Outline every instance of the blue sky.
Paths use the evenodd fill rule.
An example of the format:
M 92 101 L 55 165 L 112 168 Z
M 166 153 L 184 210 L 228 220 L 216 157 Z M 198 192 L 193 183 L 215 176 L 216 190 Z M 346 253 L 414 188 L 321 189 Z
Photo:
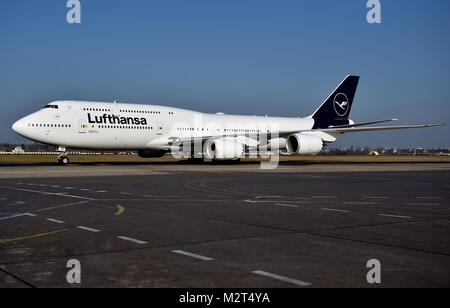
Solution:
M 233 114 L 267 114 L 277 116 L 308 116 L 347 74 L 359 74 L 361 79 L 351 116 L 356 122 L 396 117 L 402 120 L 396 123 L 449 122 L 450 106 L 448 100 L 450 88 L 450 1 L 382 0 L 382 23 L 375 25 L 366 23 L 366 0 L 271 1 L 265 0 L 134 0 L 128 1 L 82 0 L 82 25 L 66 23 L 66 0 L 2 0 L 0 7 L 0 142 L 21 142 L 25 140 L 12 132 L 10 127 L 15 120 L 32 112 L 52 100 L 69 99 L 130 102 L 167 105 L 207 112 L 223 112 Z M 402 146 L 449 147 L 450 124 L 443 127 L 421 130 L 353 134 L 343 135 L 336 145 Z

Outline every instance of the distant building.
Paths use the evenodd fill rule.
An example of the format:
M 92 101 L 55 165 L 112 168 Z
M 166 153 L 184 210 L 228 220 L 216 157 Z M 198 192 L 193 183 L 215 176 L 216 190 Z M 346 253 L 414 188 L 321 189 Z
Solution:
M 16 147 L 10 152 L 13 154 L 25 154 L 25 151 L 21 148 L 23 147 Z

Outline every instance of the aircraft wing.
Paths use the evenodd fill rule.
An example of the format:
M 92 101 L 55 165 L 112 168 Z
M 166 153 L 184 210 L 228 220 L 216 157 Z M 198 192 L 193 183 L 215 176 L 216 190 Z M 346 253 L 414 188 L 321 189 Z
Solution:
M 328 127 L 330 128 L 340 128 L 355 127 L 369 125 L 373 124 L 377 124 L 394 121 L 398 121 L 398 119 L 389 119 L 385 120 L 382 120 L 367 122 L 358 123 L 345 125 L 331 126 Z
M 311 132 L 315 131 L 319 131 L 327 133 L 338 133 L 340 134 L 352 132 L 363 132 L 372 131 L 391 130 L 406 129 L 419 128 L 423 128 L 434 127 L 443 125 L 445 124 L 424 124 L 422 125 L 412 125 L 394 126 L 390 126 L 368 127 L 346 127 L 342 128 L 342 127 L 323 129 L 316 129 L 310 130 Z
M 304 130 L 286 131 L 281 131 L 269 133 L 245 133 L 229 134 L 218 136 L 187 137 L 185 138 L 169 138 L 172 144 L 174 143 L 195 142 L 203 142 L 207 140 L 242 136 L 246 136 L 250 138 L 265 138 L 268 140 L 275 138 L 286 138 L 292 134 L 306 132 L 318 132 L 342 134 L 352 132 L 366 132 L 373 131 L 392 130 L 435 127 L 445 125 L 441 123 L 439 124 L 406 125 L 398 126 L 390 126 L 368 127 L 358 127 L 361 126 L 376 123 L 380 123 L 397 120 L 393 119 L 391 120 L 386 120 L 354 124 L 325 128 Z

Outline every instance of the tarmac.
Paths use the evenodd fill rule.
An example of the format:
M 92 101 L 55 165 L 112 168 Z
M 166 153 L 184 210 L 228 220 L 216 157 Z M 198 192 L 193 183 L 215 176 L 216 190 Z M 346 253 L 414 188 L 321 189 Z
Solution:
M 274 170 L 261 170 L 259 164 L 204 165 L 200 164 L 79 164 L 67 166 L 48 164 L 0 165 L 0 287 L 193 287 L 198 288 L 221 287 L 251 288 L 292 287 L 450 287 L 450 164 L 326 164 L 284 163 Z M 81 284 L 69 284 L 67 261 L 77 258 L 81 265 Z M 368 261 L 374 259 L 381 263 L 381 284 L 367 283 Z

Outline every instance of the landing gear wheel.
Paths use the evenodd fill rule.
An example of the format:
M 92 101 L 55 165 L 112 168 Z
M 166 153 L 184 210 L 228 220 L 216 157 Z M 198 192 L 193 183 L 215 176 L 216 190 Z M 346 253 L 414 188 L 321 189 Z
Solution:
M 70 162 L 69 158 L 65 156 L 61 157 L 58 157 L 58 164 L 63 165 L 68 165 Z

